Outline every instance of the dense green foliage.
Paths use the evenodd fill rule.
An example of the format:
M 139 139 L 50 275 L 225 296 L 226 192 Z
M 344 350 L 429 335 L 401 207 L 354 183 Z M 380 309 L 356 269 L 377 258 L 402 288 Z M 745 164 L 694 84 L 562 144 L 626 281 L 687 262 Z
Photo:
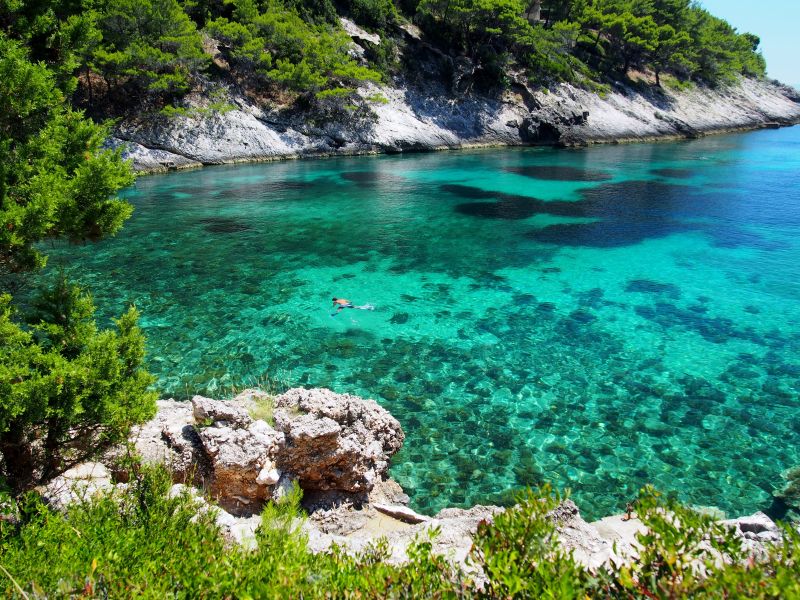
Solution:
M 54 75 L 44 65 L 29 62 L 24 48 L 0 34 L 0 276 L 44 265 L 44 259 L 32 244 L 45 237 L 63 236 L 73 241 L 95 239 L 115 233 L 131 212 L 129 204 L 109 198 L 116 190 L 132 182 L 132 175 L 117 153 L 99 149 L 107 133 L 105 128 L 94 124 L 69 107 Z
M 691 0 L 395 0 L 40 0 L 0 0 L 0 30 L 27 45 L 34 60 L 43 60 L 58 81 L 66 83 L 79 73 L 79 100 L 103 114 L 117 114 L 129 108 L 132 94 L 140 105 L 168 106 L 193 89 L 203 89 L 209 77 L 240 85 L 259 100 L 284 104 L 288 101 L 338 98 L 340 106 L 354 101 L 353 90 L 366 82 L 380 80 L 394 68 L 393 51 L 403 35 L 397 25 L 408 20 L 419 24 L 430 41 L 452 56 L 466 55 L 473 61 L 475 81 L 493 86 L 522 78 L 541 83 L 565 80 L 589 85 L 627 77 L 653 77 L 659 86 L 664 73 L 680 81 L 727 82 L 739 76 L 762 76 L 766 70 L 757 35 L 739 33 L 725 21 L 714 17 Z M 365 52 L 360 58 L 350 51 L 350 40 L 337 20 L 340 14 L 381 35 L 380 45 L 360 40 Z
M 201 37 L 194 23 L 182 9 L 176 0 L 114 0 L 98 17 L 98 26 L 102 36 L 100 43 L 92 49 L 90 66 L 102 75 L 108 87 L 114 88 L 123 83 L 145 89 L 150 92 L 173 95 L 188 91 L 190 74 L 205 68 L 210 61 L 208 55 L 203 52 Z
M 90 297 L 62 279 L 38 298 L 25 328 L 14 321 L 8 294 L 0 297 L 0 448 L 3 476 L 18 491 L 34 483 L 48 480 L 73 465 L 125 440 L 131 425 L 152 418 L 155 407 L 155 393 L 145 391 L 153 380 L 141 367 L 144 354 L 144 338 L 136 325 L 138 314 L 133 307 L 116 322 L 117 330 L 98 331 L 93 319 L 94 307 Z
M 94 307 L 89 296 L 62 280 L 34 301 L 30 315 L 19 314 L 12 308 L 10 290 L 24 284 L 24 273 L 45 265 L 45 258 L 35 244 L 43 239 L 60 237 L 76 242 L 98 239 L 116 232 L 131 212 L 131 206 L 111 196 L 133 180 L 130 169 L 117 152 L 100 149 L 108 131 L 67 106 L 64 95 L 74 84 L 40 63 L 31 62 L 24 47 L 0 33 L 0 285 L 0 474 L 16 492 L 58 474 L 75 462 L 93 455 L 125 437 L 131 425 L 153 415 L 155 395 L 145 391 L 152 379 L 141 369 L 144 341 L 136 325 L 137 313 L 132 309 L 116 322 L 117 331 L 98 331 L 93 319 Z
M 221 42 L 227 58 L 238 74 L 244 77 L 254 77 L 263 82 L 274 82 L 283 85 L 292 91 L 318 94 L 326 90 L 352 90 L 351 86 L 368 80 L 380 81 L 380 74 L 366 67 L 360 66 L 348 55 L 350 39 L 342 30 L 333 29 L 327 24 L 310 24 L 304 21 L 295 9 L 285 6 L 277 0 L 270 0 L 260 7 L 254 0 L 233 0 L 234 9 L 231 18 L 220 17 L 208 22 L 206 31 Z
M 468 573 L 431 554 L 431 540 L 422 536 L 409 550 L 410 562 L 400 566 L 388 564 L 387 544 L 379 542 L 355 558 L 339 550 L 313 556 L 299 530 L 299 492 L 264 510 L 255 549 L 225 545 L 208 512 L 197 518 L 193 498 L 187 495 L 170 499 L 167 493 L 171 483 L 165 470 L 139 470 L 126 491 L 72 508 L 66 516 L 50 512 L 31 497 L 20 508 L 21 524 L 1 523 L 0 561 L 7 572 L 0 575 L 0 587 L 7 596 L 111 598 L 526 598 L 642 598 L 791 598 L 800 595 L 800 536 L 787 528 L 785 545 L 774 547 L 763 561 L 750 560 L 731 531 L 680 505 L 663 501 L 649 489 L 639 499 L 638 515 L 649 531 L 639 537 L 645 548 L 631 566 L 613 566 L 593 573 L 580 566 L 569 553 L 559 547 L 549 513 L 558 505 L 559 497 L 546 489 L 540 494 L 526 493 L 515 508 L 495 518 L 493 525 L 481 524 L 468 560 Z M 481 590 L 474 578 L 476 567 L 487 577 Z M 734 562 L 724 564 L 715 559 L 722 553 Z
M 669 72 L 681 78 L 693 78 L 711 83 L 729 80 L 740 74 L 752 76 L 764 75 L 764 60 L 757 52 L 758 38 L 749 34 L 738 34 L 730 25 L 687 0 L 421 0 L 418 9 L 427 31 L 457 49 L 467 52 L 483 67 L 504 72 L 512 64 L 525 69 L 532 78 L 574 79 L 594 73 L 593 77 L 626 75 L 631 69 L 652 70 L 659 84 L 661 72 Z

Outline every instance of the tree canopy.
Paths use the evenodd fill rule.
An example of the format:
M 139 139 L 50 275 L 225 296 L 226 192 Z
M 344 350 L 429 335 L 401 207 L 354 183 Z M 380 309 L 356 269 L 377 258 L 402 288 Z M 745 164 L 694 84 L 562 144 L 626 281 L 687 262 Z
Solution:
M 89 296 L 63 278 L 33 301 L 29 315 L 16 310 L 7 291 L 19 286 L 26 272 L 43 267 L 47 260 L 35 243 L 48 238 L 65 238 L 73 243 L 94 240 L 116 233 L 131 213 L 130 205 L 112 196 L 134 180 L 129 166 L 117 152 L 101 149 L 108 130 L 88 120 L 65 102 L 64 91 L 73 85 L 43 63 L 30 61 L 26 49 L 0 32 L 0 285 L 0 472 L 8 485 L 17 491 L 54 476 L 77 461 L 93 455 L 125 437 L 131 425 L 149 417 L 154 411 L 155 394 L 146 390 L 153 380 L 142 367 L 144 349 L 135 309 L 130 309 L 116 323 L 116 331 L 98 329 L 93 320 L 94 307 Z
M 106 103 L 113 108 L 100 113 L 117 115 L 134 95 L 139 105 L 159 107 L 172 104 L 213 76 L 236 82 L 260 98 L 354 98 L 349 92 L 367 82 L 381 80 L 391 66 L 392 45 L 403 36 L 397 26 L 404 21 L 415 21 L 435 45 L 448 54 L 468 56 L 484 79 L 494 86 L 522 76 L 541 84 L 564 80 L 588 84 L 624 78 L 635 71 L 660 85 L 664 73 L 680 80 L 716 84 L 731 81 L 740 76 L 763 76 L 766 70 L 757 35 L 741 33 L 691 0 L 396 0 L 82 0 L 0 0 L 0 30 L 27 45 L 32 61 L 44 61 L 68 99 L 78 73 L 82 101 L 90 108 Z M 366 42 L 364 55 L 354 55 L 338 16 L 347 16 L 361 26 L 382 35 L 378 48 Z
M 740 34 L 726 22 L 713 16 L 689 0 L 421 0 L 417 9 L 426 32 L 457 51 L 466 52 L 474 59 L 487 65 L 503 64 L 503 69 L 525 68 L 530 78 L 538 80 L 575 80 L 580 75 L 595 79 L 624 77 L 633 69 L 653 72 L 659 86 L 661 73 L 668 72 L 681 79 L 693 79 L 711 84 L 733 80 L 737 75 L 760 76 L 765 72 L 764 59 L 758 52 L 759 39 L 751 34 Z
M 115 233 L 131 213 L 131 207 L 125 202 L 111 198 L 112 194 L 133 181 L 130 169 L 121 159 L 118 152 L 100 149 L 108 129 L 90 121 L 69 106 L 55 74 L 44 65 L 29 61 L 26 50 L 18 43 L 0 34 L 0 277 L 44 265 L 44 258 L 33 244 L 46 237 L 65 237 L 72 241 L 100 238 Z

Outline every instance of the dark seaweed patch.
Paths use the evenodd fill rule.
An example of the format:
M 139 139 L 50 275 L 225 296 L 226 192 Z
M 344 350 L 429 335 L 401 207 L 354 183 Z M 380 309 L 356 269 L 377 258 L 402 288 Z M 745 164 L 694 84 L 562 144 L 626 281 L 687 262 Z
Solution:
M 601 288 L 594 288 L 584 292 L 580 292 L 576 294 L 579 304 L 583 307 L 596 309 L 608 304 L 610 304 L 607 301 L 603 300 L 604 293 Z
M 383 184 L 390 183 L 396 183 L 402 181 L 401 177 L 379 171 L 347 171 L 339 174 L 343 179 L 356 184 L 361 187 L 372 187 Z
M 646 279 L 636 279 L 628 282 L 625 288 L 625 292 L 632 292 L 653 294 L 666 296 L 673 299 L 678 299 L 681 295 L 679 287 L 673 284 L 668 284 Z
M 688 309 L 683 309 L 668 302 L 657 302 L 651 306 L 636 306 L 635 311 L 639 316 L 649 320 L 665 328 L 679 328 L 695 332 L 703 337 L 707 341 L 718 344 L 727 342 L 733 339 L 741 339 L 764 345 L 764 340 L 751 327 L 737 328 L 733 320 L 725 317 L 708 317 Z
M 504 202 L 475 202 L 458 204 L 455 208 L 456 212 L 466 215 L 493 219 L 514 220 L 526 219 L 540 212 L 535 205 L 533 206 L 527 203 L 502 201 Z
M 453 209 L 458 213 L 470 216 L 492 219 L 517 220 L 528 218 L 536 214 L 547 212 L 544 207 L 545 202 L 532 197 L 494 192 L 471 186 L 452 184 L 439 186 L 442 191 L 464 198 L 475 200 L 493 200 L 485 202 L 470 202 L 457 204 Z
M 396 313 L 390 318 L 390 323 L 395 324 L 404 324 L 408 322 L 409 318 L 409 314 L 406 312 L 399 312 L 401 313 Z
M 205 232 L 214 233 L 237 233 L 252 230 L 252 227 L 237 219 L 224 217 L 212 217 L 198 220 L 198 223 L 203 224 Z
M 663 168 L 659 169 L 652 170 L 653 174 L 663 177 L 678 179 L 690 179 L 693 175 L 693 171 L 688 169 L 670 168 Z
M 764 250 L 775 250 L 784 249 L 788 247 L 787 243 L 773 241 L 754 233 L 735 226 L 716 228 L 713 232 L 714 239 L 713 246 L 724 248 L 733 248 L 746 247 Z
M 688 227 L 681 227 L 675 222 L 651 222 L 599 221 L 590 223 L 580 224 L 576 223 L 551 225 L 544 228 L 531 231 L 526 234 L 528 238 L 545 243 L 567 246 L 577 246 L 601 248 L 612 248 L 637 244 L 647 239 L 663 237 L 689 229 Z
M 578 323 L 585 324 L 591 323 L 597 320 L 597 317 L 586 310 L 579 309 L 570 313 L 569 318 Z
M 502 196 L 506 196 L 505 194 L 493 192 L 476 187 L 457 184 L 444 184 L 440 186 L 440 190 L 463 198 L 474 199 L 496 199 Z
M 611 175 L 602 171 L 590 170 L 586 170 L 574 167 L 560 166 L 540 166 L 509 167 L 504 170 L 508 172 L 542 180 L 561 181 L 570 181 L 589 182 L 606 181 L 612 179 Z
M 605 184 L 581 191 L 582 200 L 574 202 L 557 201 L 540 203 L 543 212 L 557 216 L 591 218 L 595 221 L 583 223 L 561 223 L 530 231 L 526 237 L 542 242 L 567 246 L 608 247 L 617 247 L 637 244 L 647 239 L 664 237 L 672 234 L 702 228 L 698 223 L 680 221 L 673 216 L 677 213 L 695 216 L 704 212 L 704 207 L 693 202 L 690 187 L 647 181 L 629 181 L 612 184 Z

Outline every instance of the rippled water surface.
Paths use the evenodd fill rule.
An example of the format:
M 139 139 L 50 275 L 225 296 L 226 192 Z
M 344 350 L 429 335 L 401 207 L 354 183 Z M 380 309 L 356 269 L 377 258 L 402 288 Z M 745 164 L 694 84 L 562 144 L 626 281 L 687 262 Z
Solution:
M 408 438 L 392 469 L 419 510 L 498 501 L 506 490 L 547 480 L 570 489 L 589 516 L 620 509 L 646 481 L 676 492 L 685 500 L 739 514 L 767 508 L 781 471 L 800 462 L 800 127 L 676 143 L 599 147 L 581 150 L 513 149 L 294 162 L 210 168 L 199 171 L 141 178 L 127 194 L 137 211 L 118 238 L 95 245 L 51 249 L 51 265 L 63 265 L 91 288 L 106 318 L 136 303 L 149 340 L 149 364 L 164 395 L 223 394 L 252 384 L 322 386 L 375 398 L 401 421 Z M 332 295 L 376 307 L 332 314 Z

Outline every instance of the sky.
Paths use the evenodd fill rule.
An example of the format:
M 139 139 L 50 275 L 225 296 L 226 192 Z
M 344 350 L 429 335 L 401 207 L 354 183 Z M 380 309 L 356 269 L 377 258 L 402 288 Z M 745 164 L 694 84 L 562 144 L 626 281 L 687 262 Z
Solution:
M 800 0 L 702 0 L 698 2 L 711 13 L 728 21 L 741 32 L 749 32 L 758 35 L 761 40 L 761 49 L 767 62 L 768 75 L 785 83 L 800 86 Z

